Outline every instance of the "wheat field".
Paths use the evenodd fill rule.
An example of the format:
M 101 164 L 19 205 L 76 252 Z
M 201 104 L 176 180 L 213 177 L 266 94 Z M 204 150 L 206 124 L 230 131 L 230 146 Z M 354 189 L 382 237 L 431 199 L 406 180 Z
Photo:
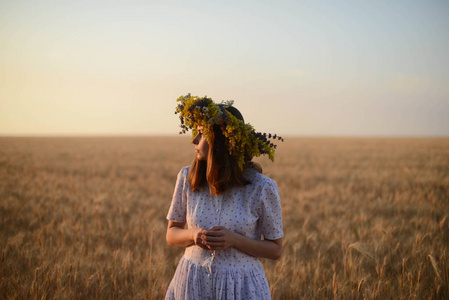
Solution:
M 0 142 L 0 299 L 162 299 L 184 249 L 168 246 L 165 241 L 166 217 L 178 171 L 193 160 L 193 149 L 187 137 L 119 137 L 23 138 L 1 137 Z M 285 143 L 279 144 L 275 164 L 264 158 L 256 160 L 264 166 L 264 173 L 277 181 L 282 202 L 285 237 L 282 257 L 276 261 L 262 260 L 274 299 L 449 299 L 449 138 L 287 138 Z

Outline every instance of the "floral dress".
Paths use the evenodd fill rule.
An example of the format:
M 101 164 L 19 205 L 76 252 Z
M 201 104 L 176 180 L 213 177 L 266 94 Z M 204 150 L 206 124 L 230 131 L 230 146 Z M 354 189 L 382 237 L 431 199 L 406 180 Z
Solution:
M 198 191 L 192 193 L 188 178 L 189 167 L 185 167 L 179 172 L 171 205 L 167 216 L 168 220 L 176 222 L 187 223 L 188 228 L 203 228 L 208 229 L 213 226 L 221 226 L 252 239 L 259 240 L 263 238 L 273 240 L 283 237 L 282 219 L 280 199 L 276 182 L 253 169 L 245 170 L 244 177 L 252 183 L 242 187 L 235 187 L 218 196 L 210 196 L 208 187 L 202 188 Z M 213 251 L 193 245 L 186 248 L 185 252 L 179 263 L 166 295 L 166 299 L 271 299 L 270 290 L 261 262 L 257 258 L 246 254 L 234 248 Z

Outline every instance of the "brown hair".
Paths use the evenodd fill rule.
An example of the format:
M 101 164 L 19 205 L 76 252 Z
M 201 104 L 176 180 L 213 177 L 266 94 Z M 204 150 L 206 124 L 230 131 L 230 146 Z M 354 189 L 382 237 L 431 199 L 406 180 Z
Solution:
M 240 168 L 234 157 L 230 155 L 225 143 L 225 138 L 219 126 L 217 125 L 212 125 L 213 130 L 211 130 L 210 142 L 207 161 L 202 161 L 195 157 L 189 172 L 189 182 L 193 191 L 197 191 L 200 187 L 209 185 L 210 195 L 220 195 L 226 190 L 235 186 L 242 186 L 251 183 L 243 177 L 243 172 Z M 262 173 L 261 165 L 251 162 L 251 158 L 248 158 L 244 166 L 244 170 L 248 168 L 253 168 Z

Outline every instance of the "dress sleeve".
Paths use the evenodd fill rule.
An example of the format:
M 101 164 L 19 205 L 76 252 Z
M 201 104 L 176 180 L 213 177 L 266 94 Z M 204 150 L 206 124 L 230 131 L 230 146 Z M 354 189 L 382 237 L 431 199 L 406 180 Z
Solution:
M 187 201 L 186 192 L 185 187 L 186 189 L 186 184 L 188 180 L 187 176 L 188 172 L 188 168 L 183 168 L 178 174 L 173 196 L 170 208 L 167 215 L 167 220 L 182 223 L 186 222 Z
M 275 181 L 270 179 L 263 187 L 261 194 L 261 198 L 259 210 L 259 224 L 261 232 L 265 239 L 275 240 L 280 238 L 284 236 L 283 230 L 282 219 L 282 215 L 280 197 L 278 191 L 278 187 Z

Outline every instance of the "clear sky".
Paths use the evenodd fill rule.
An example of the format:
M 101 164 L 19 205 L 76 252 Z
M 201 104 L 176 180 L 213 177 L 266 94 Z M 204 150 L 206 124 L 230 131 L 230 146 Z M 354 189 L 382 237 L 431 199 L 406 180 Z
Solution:
M 0 0 L 0 135 L 145 134 L 177 134 L 179 122 L 174 112 L 177 96 L 189 93 L 200 96 L 206 95 L 217 101 L 233 99 L 247 121 L 258 130 L 286 135 L 350 136 L 449 136 L 449 1 L 372 1 L 366 0 L 348 1 L 228 1 L 132 1 L 44 1 Z

